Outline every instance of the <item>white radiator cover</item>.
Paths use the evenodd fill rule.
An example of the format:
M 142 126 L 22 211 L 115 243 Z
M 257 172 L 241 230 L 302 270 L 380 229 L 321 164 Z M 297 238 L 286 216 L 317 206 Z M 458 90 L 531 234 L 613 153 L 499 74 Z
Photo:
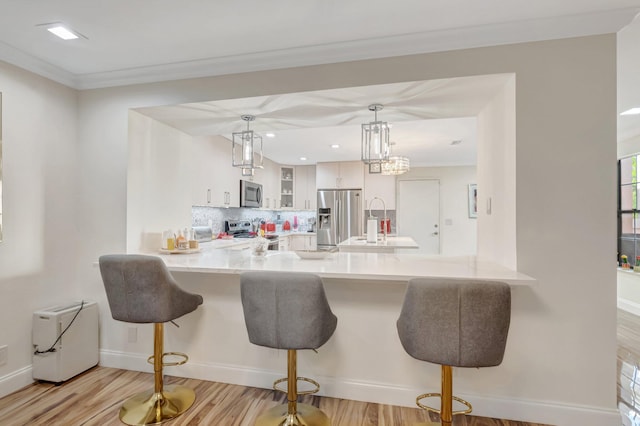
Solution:
M 50 348 L 62 332 L 71 322 L 81 306 L 81 302 L 72 302 L 68 304 L 47 308 L 33 313 L 32 341 L 34 350 L 32 371 L 34 380 L 41 380 L 53 382 L 62 382 L 98 364 L 99 360 L 98 307 L 96 302 L 85 301 L 82 309 L 78 314 L 73 323 L 54 347 L 55 351 L 36 355 L 35 350 L 45 351 Z

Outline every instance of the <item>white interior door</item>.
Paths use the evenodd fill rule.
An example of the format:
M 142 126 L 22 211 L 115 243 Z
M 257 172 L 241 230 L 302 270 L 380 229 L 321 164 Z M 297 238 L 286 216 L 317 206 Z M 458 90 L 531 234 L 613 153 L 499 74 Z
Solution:
M 439 213 L 440 209 L 439 192 L 439 181 L 431 179 L 422 179 L 418 180 L 398 180 L 397 213 L 397 231 L 399 236 L 411 236 L 419 246 L 418 250 L 407 250 L 406 253 L 440 254 L 440 232 Z

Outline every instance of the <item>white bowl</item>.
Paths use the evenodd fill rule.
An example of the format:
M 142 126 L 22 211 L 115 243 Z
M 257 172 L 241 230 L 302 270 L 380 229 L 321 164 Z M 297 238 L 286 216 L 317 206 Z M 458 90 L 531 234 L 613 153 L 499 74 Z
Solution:
M 305 250 L 298 250 L 294 252 L 296 253 L 295 254 L 302 259 L 323 259 L 327 257 L 333 253 L 330 251 Z

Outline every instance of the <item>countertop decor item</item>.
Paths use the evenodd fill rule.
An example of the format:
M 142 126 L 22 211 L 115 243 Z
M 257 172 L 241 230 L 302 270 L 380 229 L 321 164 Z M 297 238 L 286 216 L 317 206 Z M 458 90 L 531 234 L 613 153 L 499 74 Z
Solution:
M 328 257 L 332 254 L 332 251 L 326 250 L 319 250 L 321 251 L 313 250 L 297 250 L 299 251 L 295 251 L 295 254 L 302 259 L 324 259 Z

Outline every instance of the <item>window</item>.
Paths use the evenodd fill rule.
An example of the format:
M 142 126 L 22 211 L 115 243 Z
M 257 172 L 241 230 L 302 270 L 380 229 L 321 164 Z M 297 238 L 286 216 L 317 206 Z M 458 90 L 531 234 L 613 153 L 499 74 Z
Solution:
M 635 263 L 636 256 L 640 256 L 640 208 L 639 203 L 640 187 L 640 183 L 638 179 L 638 165 L 640 161 L 640 155 L 633 155 L 633 156 L 622 158 L 618 163 L 618 263 L 622 255 L 626 255 L 632 267 Z

